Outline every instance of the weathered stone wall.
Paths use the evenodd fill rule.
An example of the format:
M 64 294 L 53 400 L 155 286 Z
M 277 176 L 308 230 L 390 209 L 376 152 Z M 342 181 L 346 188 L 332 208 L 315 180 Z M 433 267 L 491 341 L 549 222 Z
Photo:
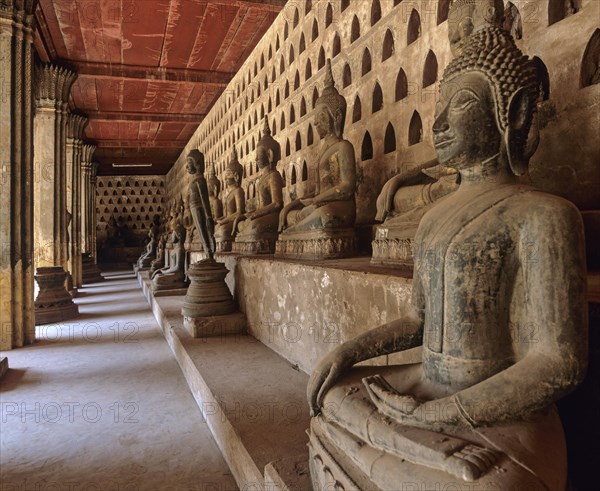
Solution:
M 260 137 L 263 115 L 267 114 L 274 136 L 282 146 L 282 160 L 277 166 L 286 179 L 285 200 L 304 194 L 316 164 L 318 136 L 312 127 L 311 111 L 315 96 L 322 88 L 324 59 L 330 57 L 337 86 L 348 102 L 345 135 L 354 145 L 359 173 L 357 204 L 359 225 L 373 223 L 375 199 L 385 181 L 401 170 L 436 157 L 430 140 L 439 80 L 450 57 L 446 21 L 442 21 L 448 0 L 386 0 L 320 1 L 290 0 L 206 117 L 167 176 L 169 198 L 182 194 L 189 180 L 185 168 L 185 155 L 194 147 L 203 151 L 221 179 L 233 145 L 237 147 L 246 174 L 243 184 L 248 199 L 254 198 L 253 180 L 257 177 L 253 152 Z M 600 179 L 600 148 L 596 143 L 599 120 L 600 88 L 598 84 L 586 86 L 586 74 L 598 69 L 598 43 L 589 42 L 598 26 L 600 3 L 596 0 L 571 0 L 577 12 L 560 20 L 564 11 L 565 0 L 513 0 L 513 30 L 524 53 L 542 60 L 540 67 L 548 72 L 547 100 L 540 105 L 541 140 L 540 147 L 531 164 L 531 178 L 535 185 L 573 200 L 582 209 L 599 209 L 600 195 L 595 191 Z M 418 39 L 409 43 L 409 37 L 418 35 Z M 406 85 L 402 80 L 401 69 L 406 76 Z M 356 116 L 360 100 L 361 116 Z M 583 58 L 589 43 L 588 56 Z M 367 71 L 369 57 L 371 69 Z
M 108 223 L 112 215 L 116 221 L 121 218 L 131 235 L 140 239 L 146 236 L 155 214 L 162 214 L 165 195 L 165 177 L 158 175 L 148 175 L 144 176 L 98 176 L 97 181 L 95 201 L 96 205 L 97 241 L 102 244 L 106 238 Z
M 233 254 L 218 254 L 216 259 L 225 263 L 230 272 L 226 281 L 241 309 L 246 314 L 248 332 L 253 336 L 307 373 L 310 373 L 319 360 L 338 345 L 384 323 L 403 317 L 408 314 L 413 281 L 392 272 L 369 267 L 367 259 L 345 260 L 336 261 L 334 266 L 320 264 L 308 265 L 304 263 L 268 258 L 243 257 Z M 389 357 L 382 357 L 369 363 L 384 364 L 392 361 Z M 413 359 L 404 355 L 393 355 L 393 361 Z

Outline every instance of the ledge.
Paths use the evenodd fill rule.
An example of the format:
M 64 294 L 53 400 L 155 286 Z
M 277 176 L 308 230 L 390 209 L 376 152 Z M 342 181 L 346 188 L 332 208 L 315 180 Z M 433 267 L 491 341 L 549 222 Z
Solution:
M 206 422 L 229 466 L 240 489 L 264 489 L 266 468 L 269 490 L 310 490 L 310 477 L 303 466 L 308 460 L 307 437 L 305 432 L 310 420 L 306 398 L 307 376 L 250 335 L 229 336 L 195 339 L 184 329 L 181 311 L 183 297 L 156 297 L 152 295 L 147 272 L 141 272 L 136 276 L 170 347 L 179 364 Z M 278 469 L 285 469 L 283 475 L 278 475 Z

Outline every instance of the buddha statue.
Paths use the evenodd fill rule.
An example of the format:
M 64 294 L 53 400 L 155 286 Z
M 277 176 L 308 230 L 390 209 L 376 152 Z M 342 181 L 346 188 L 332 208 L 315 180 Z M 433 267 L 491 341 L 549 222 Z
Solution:
M 188 188 L 188 196 L 189 210 L 195 230 L 195 232 L 200 240 L 202 249 L 206 254 L 209 260 L 213 260 L 214 253 L 216 249 L 214 235 L 214 220 L 211 208 L 211 202 L 209 196 L 209 186 L 204 176 L 205 170 L 205 159 L 203 154 L 197 149 L 192 149 L 187 156 L 187 169 L 192 178 Z
M 457 186 L 457 170 L 440 165 L 436 160 L 400 173 L 387 181 L 377 199 L 377 211 L 375 220 L 384 223 L 375 227 L 375 238 L 372 243 L 373 252 L 372 262 L 390 265 L 407 266 L 412 266 L 413 260 L 413 241 L 419 223 L 422 217 L 437 200 L 456 190 Z
M 160 219 L 160 215 L 155 215 L 153 218 L 153 222 L 150 227 L 147 238 L 148 238 L 148 242 L 145 250 L 142 254 L 138 260 L 136 265 L 138 269 L 146 269 L 150 268 L 152 262 L 156 257 L 156 251 L 158 243 Z
M 160 269 L 155 270 L 151 275 L 153 292 L 173 290 L 179 290 L 187 287 L 185 272 L 185 250 L 184 246 L 186 235 L 186 230 L 183 224 L 183 209 L 180 209 L 172 222 L 171 240 L 173 247 L 170 253 L 169 264 Z
M 204 156 L 199 150 L 195 149 L 188 154 L 187 161 L 187 170 L 193 177 L 188 189 L 189 208 L 197 232 L 202 241 L 202 246 L 207 258 L 191 263 L 185 272 L 191 283 L 185 297 L 181 312 L 184 317 L 184 327 L 192 332 L 196 332 L 194 327 L 188 327 L 195 325 L 193 319 L 201 319 L 209 317 L 231 314 L 236 308 L 231 294 L 225 282 L 228 271 L 224 264 L 215 261 L 214 256 L 216 249 L 215 238 L 217 234 L 215 230 L 212 209 L 218 209 L 218 204 L 209 198 L 210 190 L 216 195 L 219 189 L 211 179 L 207 182 L 204 176 L 205 168 L 205 161 Z M 236 187 L 240 192 L 239 183 L 241 176 L 235 153 L 226 174 L 229 187 Z M 233 207 L 239 204 L 234 203 L 229 207 L 229 211 L 234 217 L 229 223 L 230 232 L 237 211 Z M 242 193 L 240 206 L 242 214 L 244 202 Z
M 234 252 L 258 254 L 263 253 L 272 254 L 275 250 L 275 243 L 278 235 L 279 213 L 283 207 L 282 178 L 279 172 L 275 167 L 281 156 L 280 146 L 271 135 L 267 117 L 265 116 L 263 134 L 257 145 L 256 154 L 256 164 L 259 169 L 259 175 L 255 182 L 257 193 L 257 208 L 253 211 L 249 211 L 239 216 L 234 224 L 234 229 L 237 233 L 233 247 Z
M 217 252 L 230 252 L 232 249 L 232 243 L 236 232 L 233 227 L 236 220 L 245 213 L 245 197 L 244 192 L 240 185 L 243 174 L 243 166 L 239 163 L 235 145 L 232 151 L 231 159 L 226 168 L 224 174 L 226 186 L 223 198 L 223 216 L 216 220 L 215 234 L 216 248 Z
M 320 361 L 310 377 L 307 390 L 312 416 L 310 434 L 310 468 L 315 489 L 399 489 L 398 482 L 418 483 L 419 489 L 448 488 L 457 489 L 564 490 L 566 486 L 566 454 L 564 434 L 554 402 L 581 382 L 587 366 L 587 315 L 585 257 L 582 218 L 574 204 L 517 182 L 524 172 L 535 149 L 530 143 L 537 88 L 535 66 L 518 50 L 510 34 L 491 21 L 462 40 L 461 50 L 445 70 L 433 127 L 434 143 L 439 163 L 457 170 L 462 178 L 458 190 L 438 200 L 422 217 L 415 238 L 414 273 L 410 314 L 367 332 L 337 347 Z M 421 363 L 380 366 L 353 366 L 360 362 L 421 346 Z M 478 8 L 485 2 L 471 0 Z
M 221 189 L 221 184 L 219 180 L 216 176 L 212 168 L 207 181 L 208 186 L 208 190 L 210 205 L 211 212 L 214 219 L 220 219 L 223 215 L 223 205 L 219 197 Z
M 310 258 L 319 259 L 342 257 L 352 254 L 356 246 L 356 240 L 353 228 L 356 217 L 355 199 L 356 181 L 355 155 L 352 144 L 343 138 L 343 130 L 346 113 L 346 101 L 338 92 L 334 85 L 330 59 L 327 60 L 325 85 L 314 109 L 314 126 L 322 141 L 318 164 L 316 168 L 316 179 L 314 191 L 311 195 L 292 200 L 282 209 L 279 219 L 279 238 L 276 245 L 276 255 L 282 257 Z
M 164 267 L 165 265 L 165 250 L 166 238 L 165 234 L 160 234 L 158 241 L 156 257 L 151 263 L 150 274 L 152 276 L 154 272 Z

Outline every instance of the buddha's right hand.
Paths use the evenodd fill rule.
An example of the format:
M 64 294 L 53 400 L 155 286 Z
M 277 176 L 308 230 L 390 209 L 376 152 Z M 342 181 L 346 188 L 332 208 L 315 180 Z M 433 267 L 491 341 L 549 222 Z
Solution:
M 311 416 L 314 417 L 320 413 L 325 395 L 331 389 L 342 374 L 355 363 L 348 354 L 348 350 L 339 347 L 321 359 L 311 374 L 309 380 L 307 388 L 307 395 Z

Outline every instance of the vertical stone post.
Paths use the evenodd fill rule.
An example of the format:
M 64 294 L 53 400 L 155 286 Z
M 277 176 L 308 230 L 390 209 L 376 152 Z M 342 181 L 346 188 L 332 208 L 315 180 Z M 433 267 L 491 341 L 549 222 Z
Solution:
M 95 161 L 92 165 L 91 176 L 90 196 L 89 197 L 90 201 L 91 227 L 91 253 L 95 264 L 97 264 L 97 229 L 96 197 L 97 179 L 97 173 L 99 164 Z
M 68 273 L 67 206 L 67 182 L 66 147 L 69 94 L 76 75 L 73 71 L 53 64 L 42 64 L 37 67 L 35 88 L 36 110 L 34 121 L 34 145 L 35 149 L 34 172 L 34 231 L 37 251 L 35 255 L 36 277 L 40 290 L 35 302 L 36 324 L 58 322 L 77 316 L 78 310 L 64 286 Z
M 32 343 L 35 339 L 33 298 L 34 294 L 33 262 L 33 88 L 33 35 L 35 27 L 34 13 L 38 2 L 32 0 L 24 2 L 0 2 L 0 129 L 0 177 L 2 189 L 0 199 L 0 350 L 6 350 Z
M 71 114 L 68 121 L 67 142 L 67 184 L 68 192 L 67 207 L 72 216 L 72 219 L 69 232 L 69 271 L 71 274 L 73 282 L 73 287 L 77 288 L 82 286 L 82 268 L 81 231 L 82 217 L 81 194 L 81 172 L 83 139 L 83 132 L 88 122 L 85 116 L 77 114 Z
M 81 247 L 83 251 L 82 258 L 82 283 L 85 284 L 103 281 L 100 271 L 96 264 L 96 236 L 95 209 L 96 205 L 95 192 L 96 185 L 97 163 L 92 163 L 92 156 L 96 148 L 94 145 L 86 144 L 82 144 L 81 173 L 81 194 L 80 198 L 81 208 Z

